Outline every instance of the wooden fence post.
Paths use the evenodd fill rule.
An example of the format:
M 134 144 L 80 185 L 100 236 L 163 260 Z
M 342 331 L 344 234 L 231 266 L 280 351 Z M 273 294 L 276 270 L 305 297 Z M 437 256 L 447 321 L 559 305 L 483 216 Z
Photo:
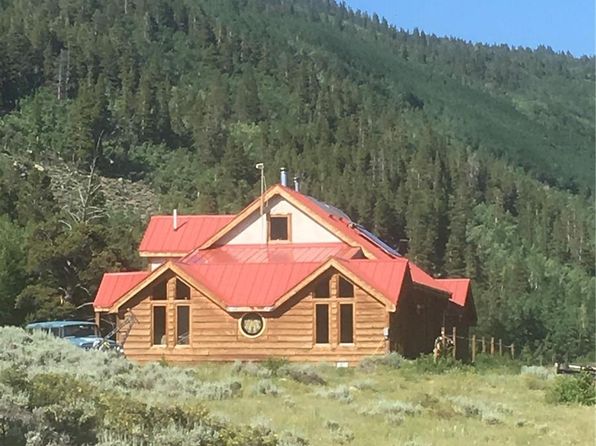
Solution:
M 510 347 L 511 353 L 511 359 L 514 359 L 515 357 L 515 352 L 514 343 L 512 343 Z
M 485 339 L 486 338 L 482 337 L 481 341 L 482 347 L 482 351 L 481 351 L 484 355 L 486 352 L 486 344 Z
M 456 327 L 455 324 L 452 328 L 453 345 L 453 349 L 452 356 L 453 354 L 453 359 L 456 359 L 457 341 L 456 331 Z
M 476 348 L 476 334 L 472 335 L 471 344 L 472 342 L 471 351 L 471 358 L 472 362 L 475 362 Z
M 491 337 L 490 340 L 490 352 L 491 356 L 495 354 L 495 341 L 494 337 Z
M 499 339 L 499 355 L 501 356 L 503 355 L 502 340 L 503 339 Z

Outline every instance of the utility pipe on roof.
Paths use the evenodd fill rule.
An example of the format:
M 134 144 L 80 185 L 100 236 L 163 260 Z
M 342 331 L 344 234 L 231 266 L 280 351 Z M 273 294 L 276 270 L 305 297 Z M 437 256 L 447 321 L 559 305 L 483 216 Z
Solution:
M 173 212 L 173 230 L 176 231 L 178 226 L 178 224 L 177 217 L 178 217 L 177 213 L 177 209 L 174 209 Z
M 284 167 L 283 166 L 280 170 L 280 182 L 282 186 L 287 187 L 288 185 L 288 176 L 287 169 Z

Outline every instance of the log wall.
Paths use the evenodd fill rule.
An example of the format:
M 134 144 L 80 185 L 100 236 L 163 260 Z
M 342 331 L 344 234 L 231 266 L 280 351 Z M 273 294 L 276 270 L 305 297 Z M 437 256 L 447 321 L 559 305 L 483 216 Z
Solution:
M 337 298 L 338 273 L 330 274 L 330 299 L 313 298 L 314 285 L 305 288 L 271 313 L 263 313 L 265 328 L 261 335 L 255 338 L 245 337 L 238 323 L 244 313 L 229 313 L 202 293 L 191 287 L 191 300 L 175 300 L 176 278 L 170 271 L 159 279 L 167 280 L 168 297 L 166 301 L 151 301 L 151 285 L 132 299 L 119 313 L 119 318 L 123 320 L 126 310 L 131 309 L 138 321 L 132 328 L 124 346 L 125 353 L 129 358 L 140 361 L 155 361 L 162 360 L 184 362 L 250 360 L 261 360 L 271 357 L 283 357 L 293 361 L 347 362 L 352 365 L 367 356 L 386 353 L 389 348 L 384 336 L 384 329 L 389 326 L 389 314 L 385 306 L 363 290 L 354 285 L 354 298 Z M 354 344 L 339 344 L 339 329 L 338 316 L 340 303 L 354 303 Z M 167 316 L 167 346 L 152 345 L 152 307 L 156 305 L 165 305 Z M 190 345 L 175 345 L 176 339 L 175 315 L 177 305 L 190 305 Z M 315 344 L 315 302 L 329 304 L 329 344 Z

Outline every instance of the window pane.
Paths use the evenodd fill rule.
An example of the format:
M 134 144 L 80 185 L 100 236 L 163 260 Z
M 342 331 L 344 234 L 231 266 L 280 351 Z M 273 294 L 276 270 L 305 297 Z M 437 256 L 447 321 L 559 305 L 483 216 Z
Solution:
M 353 284 L 344 278 L 340 276 L 339 279 L 339 297 L 354 297 L 354 288 Z
M 151 300 L 166 300 L 167 296 L 167 290 L 166 281 L 163 281 L 153 286 Z
M 329 306 L 325 304 L 326 305 L 316 305 L 316 327 L 315 342 L 318 344 L 329 344 Z
M 153 309 L 153 345 L 166 345 L 166 308 L 162 306 L 154 306 Z
M 314 292 L 314 297 L 319 298 L 329 298 L 330 296 L 330 282 L 328 278 L 323 278 L 316 284 Z
M 346 343 L 350 344 L 353 343 L 353 304 L 340 304 L 340 343 Z
M 177 345 L 189 345 L 189 325 L 190 320 L 189 315 L 189 306 L 177 306 L 177 317 L 176 326 L 177 334 L 176 341 Z
M 271 216 L 269 221 L 270 227 L 270 240 L 288 240 L 289 238 L 288 217 L 284 216 Z
M 190 298 L 190 287 L 180 280 L 176 278 L 176 294 L 175 298 L 179 300 L 189 300 Z

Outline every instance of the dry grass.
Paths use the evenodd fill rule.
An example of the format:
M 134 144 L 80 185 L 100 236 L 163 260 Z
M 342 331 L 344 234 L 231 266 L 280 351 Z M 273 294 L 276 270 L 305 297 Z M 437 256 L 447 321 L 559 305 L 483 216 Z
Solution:
M 374 370 L 336 370 L 329 366 L 315 368 L 328 384 L 324 387 L 298 383 L 286 377 L 271 377 L 272 382 L 292 404 L 287 404 L 272 396 L 245 392 L 241 398 L 207 402 L 207 407 L 237 423 L 253 423 L 256 416 L 266 417 L 273 429 L 295 432 L 307 439 L 314 445 L 348 444 L 353 445 L 484 445 L 488 444 L 511 445 L 592 445 L 595 437 L 594 408 L 578 406 L 554 406 L 545 402 L 545 389 L 548 384 L 542 386 L 528 385 L 527 375 L 488 371 L 481 373 L 462 370 L 439 374 L 418 373 L 413 369 L 392 369 L 388 367 L 378 367 Z M 226 365 L 206 365 L 196 367 L 203 378 L 224 379 L 230 368 Z M 257 376 L 243 375 L 240 379 L 244 388 L 249 388 L 260 380 Z M 349 405 L 344 395 L 349 395 Z

